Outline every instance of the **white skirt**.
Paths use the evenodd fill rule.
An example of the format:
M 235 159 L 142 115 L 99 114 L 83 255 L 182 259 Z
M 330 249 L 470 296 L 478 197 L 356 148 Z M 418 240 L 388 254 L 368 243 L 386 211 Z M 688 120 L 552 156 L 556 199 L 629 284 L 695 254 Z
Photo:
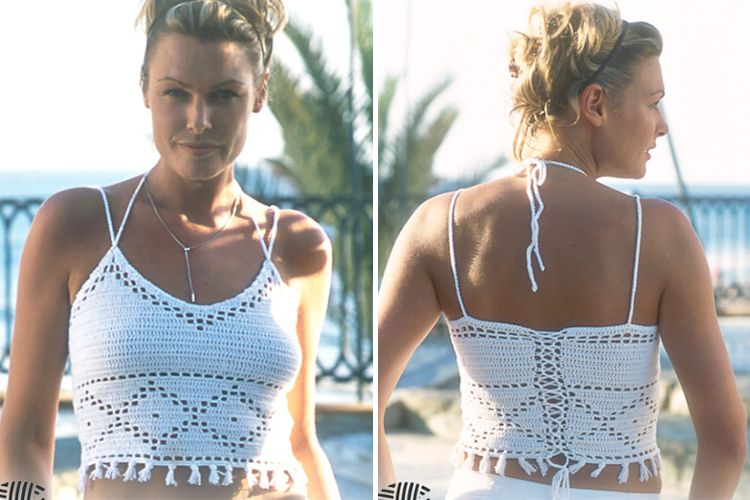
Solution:
M 531 500 L 550 500 L 552 493 L 551 485 L 496 475 L 489 473 L 481 473 L 473 470 L 461 469 L 456 469 L 452 477 L 445 500 L 510 500 L 514 499 Z M 626 492 L 571 488 L 569 494 L 569 500 L 659 500 L 661 495 L 654 493 L 632 493 Z

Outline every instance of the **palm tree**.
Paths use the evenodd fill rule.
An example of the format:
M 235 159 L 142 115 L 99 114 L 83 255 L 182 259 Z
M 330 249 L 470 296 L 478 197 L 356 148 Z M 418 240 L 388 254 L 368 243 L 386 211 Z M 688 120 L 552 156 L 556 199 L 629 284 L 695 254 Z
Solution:
M 284 32 L 300 56 L 304 72 L 298 75 L 282 61 L 277 60 L 272 68 L 269 105 L 281 128 L 285 145 L 282 157 L 269 160 L 276 173 L 291 180 L 300 194 L 319 203 L 318 220 L 333 232 L 334 264 L 346 301 L 358 304 L 354 329 L 368 336 L 372 334 L 372 134 L 373 130 L 372 67 L 372 9 L 370 0 L 347 0 L 352 40 L 352 70 L 345 78 L 333 70 L 327 62 L 320 42 L 311 29 L 291 19 Z M 346 318 L 335 318 L 346 324 Z
M 426 198 L 438 180 L 432 169 L 435 157 L 439 149 L 458 116 L 458 112 L 453 106 L 447 106 L 436 112 L 431 113 L 434 102 L 452 83 L 452 78 L 446 78 L 436 84 L 425 93 L 407 113 L 405 123 L 395 132 L 391 130 L 392 103 L 397 91 L 398 80 L 392 77 L 385 79 L 379 98 L 379 141 L 378 145 L 379 171 L 379 263 L 381 273 L 396 234 L 418 202 Z

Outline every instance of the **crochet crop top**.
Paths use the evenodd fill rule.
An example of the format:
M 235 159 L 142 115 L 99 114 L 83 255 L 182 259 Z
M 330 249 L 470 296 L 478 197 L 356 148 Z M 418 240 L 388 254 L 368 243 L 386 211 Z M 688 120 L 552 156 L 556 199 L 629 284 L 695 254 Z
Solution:
M 274 206 L 274 220 L 267 247 L 257 222 L 253 219 L 265 257 L 257 277 L 247 288 L 235 296 L 211 305 L 192 304 L 170 295 L 142 276 L 128 261 L 117 245 L 145 175 L 130 199 L 121 226 L 115 235 L 106 194 L 101 189 L 112 245 L 77 293 L 71 308 L 69 327 L 69 348 L 74 395 L 74 413 L 81 446 L 80 491 L 86 490 L 87 477 L 148 481 L 154 466 L 167 466 L 166 484 L 177 486 L 174 476 L 175 467 L 190 467 L 189 484 L 199 485 L 206 479 L 212 484 L 230 485 L 233 481 L 232 469 L 243 469 L 251 486 L 267 487 L 306 483 L 303 470 L 292 454 L 290 439 L 292 420 L 285 400 L 301 365 L 301 351 L 296 335 L 297 297 L 283 281 L 270 258 L 279 214 Z
M 537 470 L 545 476 L 551 470 L 554 474 L 551 485 L 553 499 L 567 494 L 570 476 L 589 463 L 597 466 L 590 476 L 597 477 L 607 465 L 620 466 L 619 483 L 627 482 L 630 464 L 639 464 L 641 482 L 658 473 L 660 463 L 656 437 L 658 409 L 659 339 L 656 325 L 640 325 L 632 322 L 637 283 L 642 219 L 640 199 L 636 194 L 637 231 L 629 312 L 626 323 L 609 326 L 576 326 L 554 331 L 541 331 L 515 324 L 477 319 L 468 313 L 462 298 L 456 262 L 453 231 L 455 206 L 460 190 L 451 199 L 448 224 L 450 255 L 456 293 L 462 316 L 448 322 L 451 340 L 457 356 L 460 378 L 462 429 L 452 460 L 455 467 L 471 467 L 479 456 L 479 471 L 503 475 L 507 458 L 517 459 L 521 468 L 529 475 Z M 533 275 L 532 257 L 536 256 L 540 268 L 544 270 L 538 244 L 538 216 L 543 208 L 538 186 L 544 181 L 547 164 L 579 170 L 568 165 L 533 159 L 527 165 L 527 190 L 532 212 L 532 237 L 527 254 L 527 267 L 533 291 L 537 288 Z

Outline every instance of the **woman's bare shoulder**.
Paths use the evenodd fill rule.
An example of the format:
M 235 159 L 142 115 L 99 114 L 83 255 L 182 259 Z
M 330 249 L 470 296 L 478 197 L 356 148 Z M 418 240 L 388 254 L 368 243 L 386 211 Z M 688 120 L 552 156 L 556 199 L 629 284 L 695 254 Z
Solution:
M 676 237 L 679 241 L 685 238 L 693 238 L 695 234 L 689 219 L 681 209 L 674 204 L 662 199 L 654 198 L 644 198 L 641 200 L 642 212 L 642 216 L 644 223 L 644 231 L 649 230 L 650 233 L 661 240 L 673 243 Z
M 312 274 L 328 267 L 332 252 L 330 240 L 321 224 L 311 217 L 297 210 L 289 209 L 280 209 L 278 213 L 278 224 L 274 246 L 275 259 L 280 260 L 285 272 L 283 273 L 291 277 Z
M 106 234 L 106 226 L 105 207 L 101 192 L 97 188 L 85 187 L 77 187 L 63 190 L 48 197 L 39 208 L 34 218 L 36 229 L 66 247 L 80 243 L 89 242 L 92 236 L 101 233 L 103 228 Z M 122 194 L 132 182 L 132 178 L 104 188 L 113 215 L 118 211 Z

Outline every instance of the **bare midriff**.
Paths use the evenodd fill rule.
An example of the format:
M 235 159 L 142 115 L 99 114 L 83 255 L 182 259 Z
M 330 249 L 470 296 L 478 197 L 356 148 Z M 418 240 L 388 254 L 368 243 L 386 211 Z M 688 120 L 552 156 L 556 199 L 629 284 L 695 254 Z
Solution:
M 636 463 L 629 466 L 629 479 L 624 483 L 620 483 L 618 477 L 621 471 L 621 465 L 607 465 L 597 477 L 591 477 L 591 473 L 598 468 L 596 464 L 587 464 L 574 474 L 570 474 L 570 487 L 574 488 L 629 492 L 634 493 L 660 493 L 662 485 L 661 475 L 653 476 L 644 481 L 640 481 L 640 465 Z M 545 476 L 538 471 L 529 474 L 525 472 L 516 459 L 507 459 L 505 469 L 504 476 L 539 483 L 550 484 L 555 474 L 559 469 L 551 465 Z M 472 469 L 479 472 L 480 456 L 474 456 Z M 564 456 L 552 457 L 554 463 L 561 464 L 565 462 Z M 491 471 L 497 463 L 497 458 L 490 458 Z

